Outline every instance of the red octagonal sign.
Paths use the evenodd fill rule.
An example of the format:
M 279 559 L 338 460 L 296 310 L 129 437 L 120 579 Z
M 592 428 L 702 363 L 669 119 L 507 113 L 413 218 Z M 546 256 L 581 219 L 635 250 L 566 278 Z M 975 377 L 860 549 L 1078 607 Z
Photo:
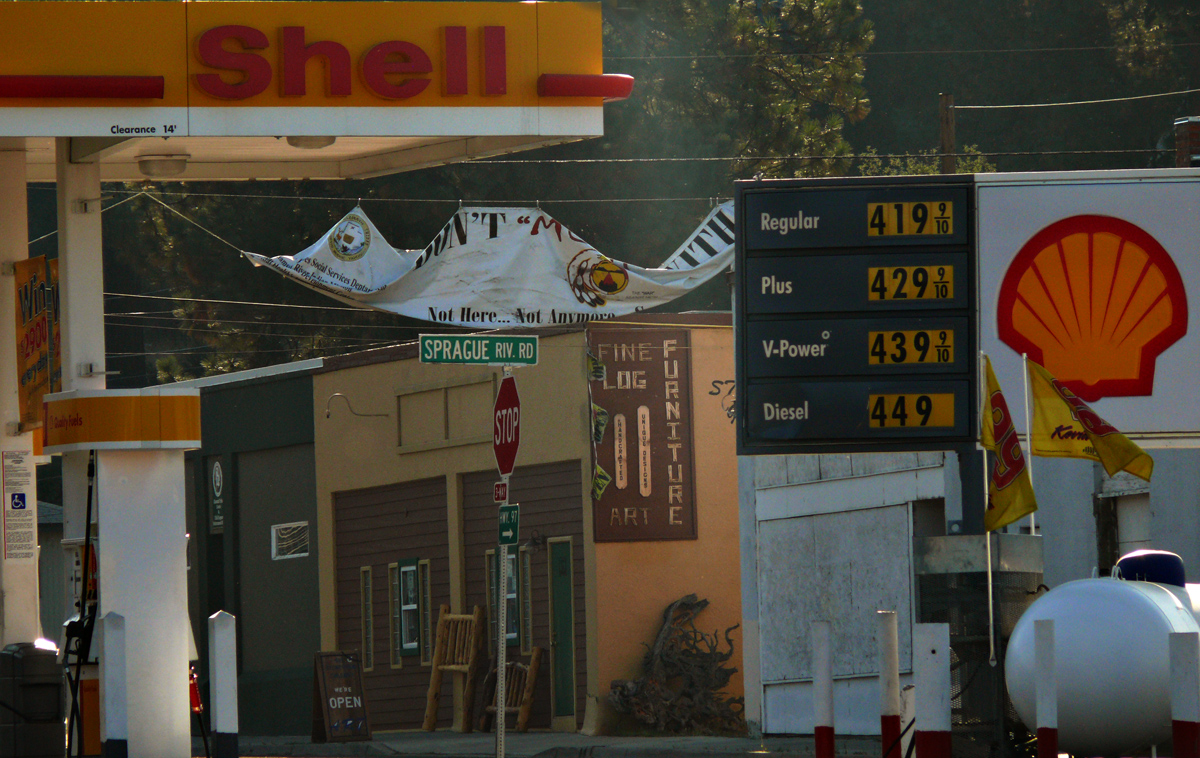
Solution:
M 499 472 L 504 477 L 512 474 L 519 447 L 520 398 L 518 394 L 514 376 L 503 377 L 494 405 L 494 452 Z

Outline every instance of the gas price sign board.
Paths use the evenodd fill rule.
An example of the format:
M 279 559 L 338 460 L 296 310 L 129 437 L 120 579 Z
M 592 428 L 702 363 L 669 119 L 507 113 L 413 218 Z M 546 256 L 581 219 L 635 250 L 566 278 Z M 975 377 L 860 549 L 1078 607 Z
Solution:
M 937 450 L 973 441 L 977 428 L 977 343 L 973 191 L 970 177 L 940 177 L 739 182 L 737 186 L 737 318 L 738 454 L 760 454 Z

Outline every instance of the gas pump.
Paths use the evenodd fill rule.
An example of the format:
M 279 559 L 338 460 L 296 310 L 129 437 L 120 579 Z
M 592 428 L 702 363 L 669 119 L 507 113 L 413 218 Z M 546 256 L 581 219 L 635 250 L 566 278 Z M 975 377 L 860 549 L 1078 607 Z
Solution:
M 100 751 L 98 684 L 95 659 L 92 654 L 92 640 L 99 603 L 98 560 L 92 533 L 96 454 L 91 450 L 87 468 L 86 513 L 83 544 L 77 547 L 71 580 L 75 593 L 75 612 L 64 625 L 60 652 L 69 694 L 69 707 L 67 727 L 67 756 L 98 755 Z M 88 681 L 96 683 L 84 689 L 85 673 Z

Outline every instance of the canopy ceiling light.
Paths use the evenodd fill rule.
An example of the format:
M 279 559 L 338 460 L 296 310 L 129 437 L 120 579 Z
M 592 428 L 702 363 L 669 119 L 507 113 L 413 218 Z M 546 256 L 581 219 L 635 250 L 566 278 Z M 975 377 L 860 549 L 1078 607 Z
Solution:
M 319 149 L 330 146 L 335 143 L 337 137 L 331 136 L 289 136 L 285 139 L 290 146 L 303 149 Z
M 137 158 L 139 170 L 143 175 L 149 178 L 157 178 L 177 176 L 185 171 L 190 155 L 186 154 L 167 154 L 165 155 L 142 155 Z

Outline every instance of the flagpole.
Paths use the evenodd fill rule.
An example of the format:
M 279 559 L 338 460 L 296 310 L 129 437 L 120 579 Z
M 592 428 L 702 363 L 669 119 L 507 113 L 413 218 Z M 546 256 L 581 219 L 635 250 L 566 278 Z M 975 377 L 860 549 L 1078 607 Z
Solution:
M 983 501 L 985 505 L 985 528 L 984 532 L 986 553 L 986 572 L 988 619 L 989 665 L 994 668 L 997 664 L 995 648 L 994 617 L 992 563 L 992 555 L 990 533 L 986 525 L 986 512 L 989 496 L 989 474 L 986 448 L 980 445 L 983 463 Z M 984 353 L 980 352 L 978 360 L 981 389 L 980 394 L 982 398 L 986 397 L 986 387 Z M 981 423 L 991 423 L 991 419 L 983 419 Z M 987 407 L 985 403 L 981 403 L 981 407 Z
M 1022 359 L 1026 432 L 1027 452 L 1026 464 L 1031 488 L 1033 485 L 1032 463 L 1033 453 L 1029 382 L 1027 353 L 1022 353 Z M 1030 512 L 1030 535 L 1037 534 L 1035 512 Z

